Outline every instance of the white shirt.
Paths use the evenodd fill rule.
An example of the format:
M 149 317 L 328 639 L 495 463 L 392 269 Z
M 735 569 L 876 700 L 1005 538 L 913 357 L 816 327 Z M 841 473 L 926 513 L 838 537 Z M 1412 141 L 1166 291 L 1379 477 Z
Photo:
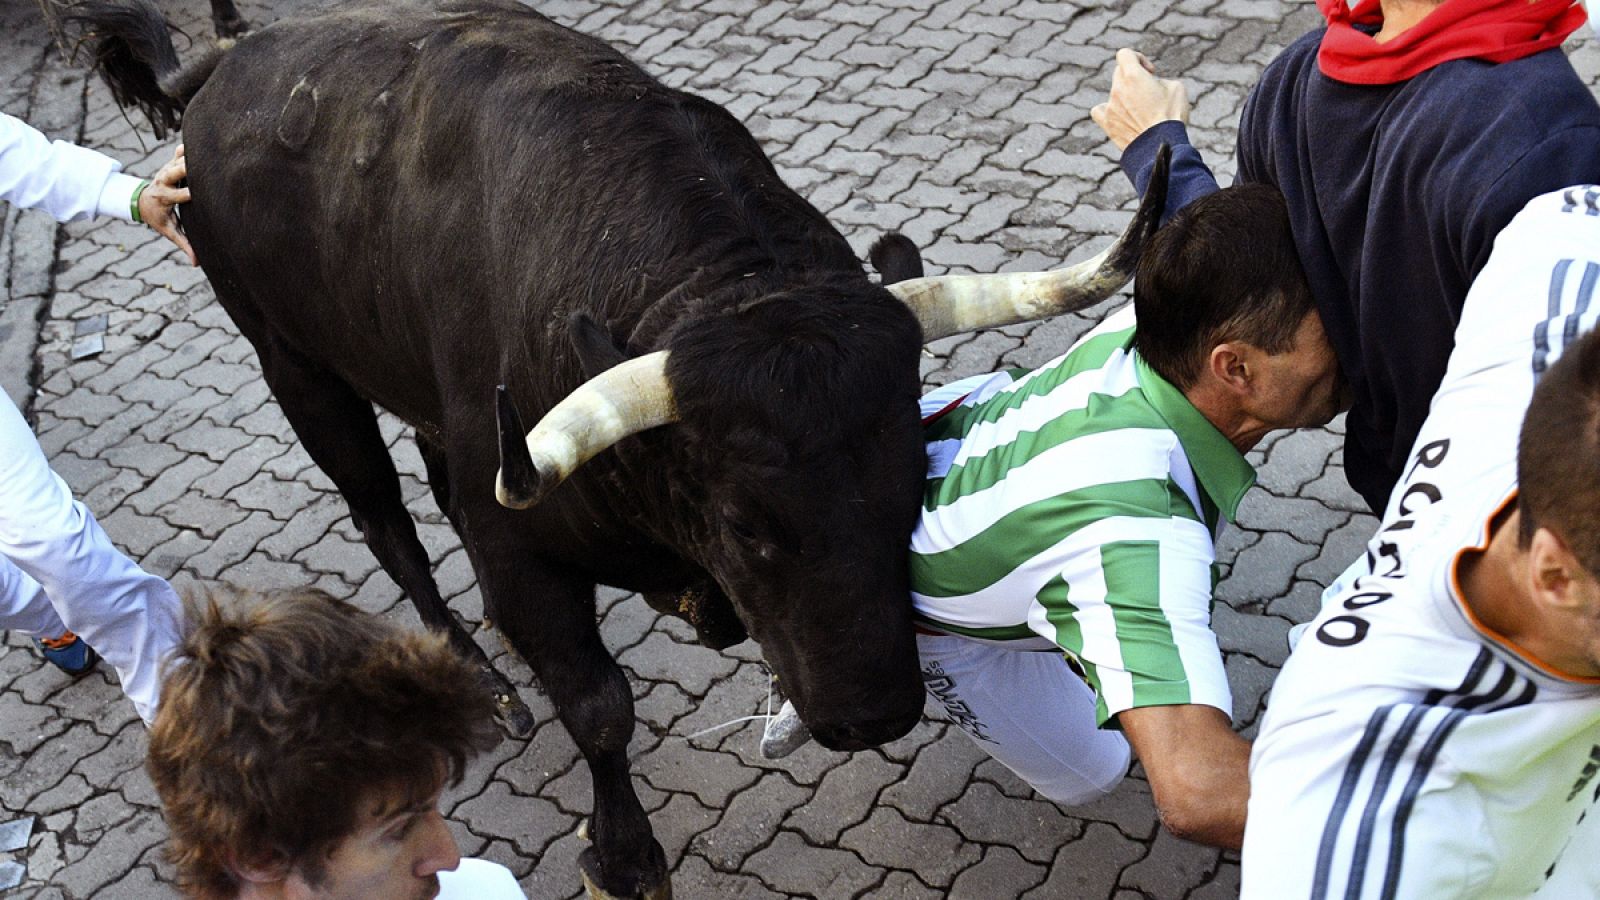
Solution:
M 1480 626 L 1460 597 L 1454 567 L 1465 549 L 1487 546 L 1489 520 L 1516 495 L 1515 446 L 1535 380 L 1600 313 L 1600 188 L 1576 187 L 1535 198 L 1499 236 L 1492 257 L 1468 295 L 1447 374 L 1356 579 L 1330 598 L 1295 649 L 1276 683 L 1251 760 L 1251 795 L 1243 850 L 1243 898 L 1483 898 L 1600 896 L 1600 850 L 1592 812 L 1600 791 L 1600 683 L 1562 676 Z
M 440 892 L 435 900 L 526 900 L 526 895 L 521 889 L 512 873 L 502 865 L 485 860 L 464 857 L 453 871 L 439 872 Z
M 98 214 L 132 221 L 131 199 L 140 179 L 121 173 L 122 164 L 104 154 L 62 141 L 51 141 L 38 131 L 15 117 L 0 113 L 0 199 L 21 207 L 41 209 L 64 223 Z

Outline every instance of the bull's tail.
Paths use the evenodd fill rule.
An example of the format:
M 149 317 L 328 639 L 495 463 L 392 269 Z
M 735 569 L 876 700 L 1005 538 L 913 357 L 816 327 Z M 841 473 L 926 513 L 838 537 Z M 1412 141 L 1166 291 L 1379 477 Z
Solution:
M 77 46 L 88 48 L 94 66 L 111 90 L 115 100 L 121 107 L 137 107 L 146 115 L 158 139 L 180 126 L 184 109 L 218 64 L 223 50 L 214 48 L 187 66 L 181 66 L 171 37 L 171 28 L 159 10 L 148 0 L 83 0 L 55 9 L 54 16 Z

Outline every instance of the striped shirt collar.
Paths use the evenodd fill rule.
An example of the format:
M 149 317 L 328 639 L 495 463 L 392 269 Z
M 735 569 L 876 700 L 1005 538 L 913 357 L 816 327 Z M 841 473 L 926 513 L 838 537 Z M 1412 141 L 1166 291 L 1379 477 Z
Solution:
M 1244 457 L 1220 431 L 1194 407 L 1180 391 L 1156 372 L 1137 352 L 1130 349 L 1140 386 L 1152 406 L 1177 436 L 1199 483 L 1211 501 L 1229 522 L 1235 521 L 1238 506 L 1256 479 L 1256 473 Z

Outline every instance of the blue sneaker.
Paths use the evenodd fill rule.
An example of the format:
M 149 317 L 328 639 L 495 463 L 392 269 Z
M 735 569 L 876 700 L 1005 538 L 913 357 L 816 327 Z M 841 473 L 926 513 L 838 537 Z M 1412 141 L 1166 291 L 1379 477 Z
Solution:
M 77 677 L 87 673 L 95 667 L 100 657 L 87 643 L 70 631 L 60 637 L 51 639 L 35 639 L 37 644 L 46 660 L 70 676 Z

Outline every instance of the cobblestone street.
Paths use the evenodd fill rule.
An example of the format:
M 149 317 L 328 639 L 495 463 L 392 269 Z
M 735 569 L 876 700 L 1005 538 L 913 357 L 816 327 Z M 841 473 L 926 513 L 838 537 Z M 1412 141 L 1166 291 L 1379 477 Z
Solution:
M 752 129 L 786 180 L 841 228 L 862 256 L 877 235 L 899 229 L 921 248 L 930 273 L 1047 269 L 1098 253 L 1130 218 L 1134 195 L 1088 110 L 1106 98 L 1115 50 L 1131 45 L 1190 84 L 1193 138 L 1228 184 L 1239 109 L 1265 62 L 1321 20 L 1310 0 L 643 0 L 559 0 L 529 4 L 560 22 L 607 39 L 664 81 L 722 103 Z M 632 745 L 634 781 L 664 848 L 678 898 L 1186 898 L 1220 900 L 1238 895 L 1238 856 L 1182 841 L 1161 830 L 1139 768 L 1108 800 L 1069 812 L 1043 801 L 932 710 L 906 738 L 853 755 L 807 746 L 781 762 L 759 757 L 760 723 L 713 727 L 767 710 L 768 676 L 753 642 L 719 653 L 698 646 L 687 624 L 657 615 L 639 596 L 600 589 L 602 636 L 633 679 L 639 722 Z M 369 610 L 421 625 L 360 538 L 339 495 L 298 444 L 262 380 L 254 352 L 218 304 L 206 279 L 147 228 L 106 219 L 60 226 L 43 214 L 0 206 L 0 380 L 28 415 L 53 466 L 129 555 L 180 585 L 217 579 L 254 587 L 314 585 Z M 0 857 L 27 867 L 13 898 L 174 898 L 160 847 L 166 833 L 142 762 L 146 732 L 107 667 L 76 682 L 44 664 L 22 635 L 0 639 L 0 822 L 37 816 L 27 848 Z M 1261 475 L 1219 548 L 1225 571 L 1213 620 L 1226 654 L 1238 728 L 1251 735 L 1294 624 L 1310 618 L 1322 587 L 1357 555 L 1376 523 L 1343 479 L 1337 421 L 1332 429 L 1274 434 L 1250 455 Z M 467 554 L 431 497 L 410 431 L 390 416 L 382 421 L 441 589 L 540 719 L 531 741 L 503 741 L 444 802 L 463 851 L 508 865 L 533 899 L 579 897 L 579 827 L 591 804 L 587 770 L 523 664 L 488 630 Z M 173 153 L 136 114 L 122 115 L 103 85 L 54 49 L 34 0 L 0 0 L 0 108 L 57 137 L 94 146 L 147 176 Z M 1004 366 L 1034 366 L 1060 353 L 1122 298 L 1080 315 L 939 340 L 922 359 L 927 387 Z M 209 12 L 199 0 L 156 0 L 193 39 L 178 46 L 186 60 L 211 38 Z M 315 0 L 241 0 L 240 11 L 255 26 L 326 5 Z M 1566 45 L 1591 88 L 1600 82 L 1600 46 L 1586 28 Z M 103 351 L 74 360 L 72 351 L 104 318 Z

